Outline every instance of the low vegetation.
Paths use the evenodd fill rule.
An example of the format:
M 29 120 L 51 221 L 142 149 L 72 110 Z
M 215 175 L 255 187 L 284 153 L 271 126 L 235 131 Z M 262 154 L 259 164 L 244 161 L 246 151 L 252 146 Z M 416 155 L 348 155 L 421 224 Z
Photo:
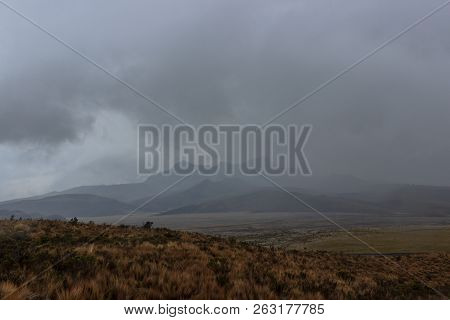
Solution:
M 352 230 L 352 234 L 370 244 L 379 251 L 385 253 L 394 253 L 445 252 L 450 253 L 450 226 L 415 227 L 356 229 Z M 369 248 L 362 243 L 357 241 L 346 233 L 341 231 L 321 234 L 317 237 L 313 237 L 306 243 L 302 246 L 309 249 L 335 251 L 343 251 L 347 253 L 363 253 L 368 254 L 373 253 Z M 290 247 L 296 248 L 295 244 Z
M 314 251 L 290 251 L 247 244 L 231 239 L 219 238 L 193 233 L 138 227 L 97 225 L 90 223 L 51 221 L 12 221 L 2 220 L 0 224 L 0 297 L 10 299 L 320 299 L 396 299 L 443 298 L 450 295 L 450 257 L 448 253 L 433 253 L 390 257 L 391 263 L 381 256 L 363 256 Z

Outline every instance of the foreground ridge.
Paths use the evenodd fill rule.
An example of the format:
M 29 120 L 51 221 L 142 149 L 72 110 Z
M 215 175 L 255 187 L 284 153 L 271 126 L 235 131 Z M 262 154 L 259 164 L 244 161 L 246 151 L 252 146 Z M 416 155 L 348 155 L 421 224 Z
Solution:
M 402 270 L 389 265 L 384 258 L 376 256 L 359 256 L 319 251 L 298 251 L 269 248 L 236 241 L 231 238 L 221 238 L 187 232 L 126 226 L 115 226 L 56 221 L 12 221 L 2 220 L 0 227 L 0 297 L 14 299 L 415 299 L 440 298 L 435 292 L 411 277 L 411 273 L 427 280 L 427 283 L 446 295 L 450 295 L 450 269 L 448 253 L 416 254 L 392 257 Z M 37 279 L 26 283 L 38 275 Z

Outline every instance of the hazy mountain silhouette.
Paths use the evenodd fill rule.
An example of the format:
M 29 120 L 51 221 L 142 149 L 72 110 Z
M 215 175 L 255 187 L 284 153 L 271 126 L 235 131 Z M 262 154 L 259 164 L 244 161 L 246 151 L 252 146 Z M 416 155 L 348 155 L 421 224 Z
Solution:
M 44 196 L 60 195 L 65 194 L 88 194 L 115 199 L 122 202 L 134 203 L 144 198 L 148 199 L 155 195 L 172 186 L 172 187 L 163 194 L 166 195 L 188 189 L 203 181 L 206 177 L 196 172 L 179 183 L 176 182 L 182 178 L 182 176 L 175 173 L 171 169 L 171 171 L 150 176 L 143 182 L 122 184 L 106 185 L 81 186 L 57 192 L 53 192 Z M 224 172 L 219 170 L 218 174 L 207 178 L 213 181 L 221 180 L 225 178 Z M 41 196 L 37 198 L 43 198 Z M 195 165 L 190 165 L 195 167 Z
M 182 177 L 172 172 L 151 176 L 143 182 L 111 185 L 82 186 L 25 199 L 12 200 L 0 203 L 1 217 L 8 217 L 17 212 L 16 216 L 30 217 L 49 216 L 54 215 L 63 217 L 84 216 L 98 216 L 124 214 L 134 209 L 169 187 L 169 189 L 141 208 L 139 212 L 181 213 L 190 212 L 212 212 L 243 211 L 250 212 L 267 211 L 311 211 L 307 207 L 303 206 L 289 195 L 271 185 L 266 179 L 257 175 L 243 175 L 236 164 L 219 163 L 218 174 L 206 177 L 197 172 L 177 183 Z M 434 215 L 450 215 L 450 187 L 416 186 L 380 183 L 364 180 L 350 175 L 308 176 L 293 176 L 283 175 L 270 177 L 279 184 L 286 187 L 316 209 L 326 212 L 348 212 L 385 213 L 389 212 Z M 226 167 L 234 169 L 235 175 L 231 177 L 226 175 Z
M 195 205 L 184 206 L 167 212 L 166 214 L 185 213 L 191 213 L 195 212 L 202 213 L 225 212 L 309 212 L 313 210 L 300 202 L 291 195 L 281 190 L 269 188 L 255 192 L 209 201 Z M 294 196 L 295 195 L 317 210 L 325 212 L 349 212 L 372 213 L 384 213 L 388 212 L 386 209 L 374 204 L 357 200 L 354 200 L 325 195 L 316 195 L 293 192 Z
M 249 192 L 258 188 L 258 187 L 236 178 L 226 178 L 221 181 L 214 181 L 206 179 L 186 190 L 175 192 L 168 195 L 164 195 L 152 201 L 141 209 L 141 211 L 154 212 L 162 212 L 184 206 L 202 203 L 203 202 Z M 144 198 L 133 202 L 137 206 L 149 199 L 148 198 Z
M 426 213 L 430 215 L 448 215 L 450 212 L 450 187 L 416 186 L 418 185 L 403 185 L 405 186 L 400 186 L 390 192 L 385 193 L 380 202 L 385 206 L 397 211 L 397 212 L 410 213 Z
M 30 215 L 18 210 L 0 209 L 0 217 L 3 218 L 9 218 L 13 217 L 15 219 L 21 218 L 24 219 L 29 219 L 34 217 Z
M 98 216 L 102 216 L 118 214 L 124 214 L 133 209 L 132 205 L 123 203 L 112 199 L 93 195 L 73 194 L 66 195 L 57 195 L 35 200 L 19 200 L 0 205 L 0 210 L 13 210 L 21 212 L 32 217 L 41 216 L 48 216 L 55 215 L 63 217 L 69 217 Z

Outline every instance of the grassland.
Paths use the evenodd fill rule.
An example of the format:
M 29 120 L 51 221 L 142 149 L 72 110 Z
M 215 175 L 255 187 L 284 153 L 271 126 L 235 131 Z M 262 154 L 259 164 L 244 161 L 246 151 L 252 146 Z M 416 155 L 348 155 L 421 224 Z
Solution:
M 388 254 L 400 253 L 437 252 L 450 252 L 450 227 L 428 227 L 424 228 L 410 227 L 405 228 L 378 228 L 360 229 L 352 230 L 352 234 L 369 244 L 380 252 Z M 321 234 L 300 245 L 301 247 L 314 250 L 323 250 L 350 253 L 372 254 L 374 252 L 363 244 L 344 232 L 332 232 Z M 295 248 L 296 244 L 291 244 L 290 247 Z
M 309 230 L 305 231 L 291 230 L 276 231 L 257 234 L 238 235 L 237 238 L 242 241 L 264 246 L 274 246 L 286 249 L 313 250 L 337 252 L 352 254 L 375 254 L 373 248 L 384 254 L 402 254 L 442 252 L 450 253 L 450 226 L 425 226 L 421 227 L 415 226 L 409 226 L 405 227 L 384 227 L 350 228 L 352 236 L 342 230 Z M 358 241 L 353 236 L 355 236 L 363 242 Z M 372 248 L 370 248 L 365 244 L 369 244 Z
M 188 232 L 125 226 L 115 227 L 85 223 L 73 223 L 50 221 L 0 221 L 0 297 L 12 299 L 316 299 L 412 299 L 441 298 L 450 295 L 450 254 L 443 252 L 390 257 L 391 261 L 379 256 L 361 256 L 319 251 L 304 251 L 269 248 L 237 241 L 231 238 L 221 238 Z

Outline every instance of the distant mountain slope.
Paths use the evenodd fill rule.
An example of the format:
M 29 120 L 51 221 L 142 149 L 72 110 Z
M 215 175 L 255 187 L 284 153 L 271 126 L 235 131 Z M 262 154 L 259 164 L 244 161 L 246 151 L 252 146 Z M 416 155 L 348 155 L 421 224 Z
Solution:
M 236 195 L 253 191 L 257 189 L 257 187 L 236 178 L 227 178 L 221 181 L 212 181 L 208 179 L 204 180 L 190 188 L 186 190 L 180 191 L 167 195 L 163 195 L 142 208 L 142 211 L 153 212 L 162 212 L 184 206 L 191 205 L 222 198 L 229 196 Z M 143 198 L 133 203 L 137 206 L 144 202 L 149 198 Z
M 94 195 L 72 194 L 66 195 L 58 195 L 35 200 L 26 200 L 11 202 L 4 204 L 0 204 L 0 210 L 13 210 L 22 212 L 27 215 L 32 216 L 60 216 L 64 217 L 85 216 L 98 216 L 120 214 L 126 213 L 133 209 L 133 206 L 111 199 Z
M 415 186 L 414 184 L 410 186 L 400 186 L 391 192 L 386 194 L 380 203 L 384 206 L 400 212 L 417 213 L 424 213 L 436 215 L 446 215 L 450 214 L 450 187 Z
M 13 217 L 14 218 L 19 218 L 28 219 L 33 217 L 23 212 L 18 210 L 0 209 L 0 218 L 4 219 Z
M 269 182 L 259 175 L 246 176 L 239 173 L 237 165 L 233 165 L 236 175 L 232 177 L 228 176 L 224 169 L 227 164 L 222 164 L 218 174 L 210 177 L 203 176 L 197 172 L 181 181 L 182 176 L 167 173 L 151 176 L 145 182 L 111 185 L 83 186 L 24 199 L 13 200 L 0 203 L 0 210 L 19 210 L 26 217 L 34 217 L 56 215 L 65 217 L 80 216 L 96 216 L 120 214 L 130 211 L 161 192 L 167 190 L 138 211 L 143 212 L 157 212 L 180 213 L 185 212 L 270 211 L 274 212 L 283 211 L 287 212 L 309 210 L 287 194 L 273 187 Z M 450 215 L 450 187 L 416 186 L 380 183 L 363 180 L 350 175 L 310 176 L 272 176 L 277 183 L 288 188 L 314 207 L 325 212 L 337 211 L 372 213 L 401 212 L 428 215 Z M 7 211 L 4 211 L 3 217 L 10 215 Z
M 269 187 L 271 184 L 259 175 L 243 175 L 239 169 L 239 165 L 235 164 L 229 164 L 224 162 L 219 165 L 217 174 L 207 177 L 196 172 L 178 184 L 177 181 L 182 177 L 170 171 L 163 174 L 158 174 L 150 177 L 143 182 L 129 183 L 109 185 L 103 185 L 81 186 L 57 192 L 53 192 L 46 194 L 18 200 L 35 200 L 57 195 L 72 194 L 89 194 L 114 199 L 121 202 L 133 203 L 134 204 L 139 202 L 143 199 L 148 199 L 164 190 L 170 186 L 174 186 L 163 195 L 167 196 L 171 194 L 178 193 L 192 188 L 206 179 L 216 182 L 232 179 L 237 179 L 243 183 L 259 187 Z M 314 192 L 323 193 L 356 193 L 367 192 L 374 183 L 357 178 L 350 175 L 311 176 L 307 177 L 299 175 L 295 176 L 282 175 L 271 177 L 280 184 L 286 186 L 310 190 L 309 194 Z M 226 174 L 226 168 L 233 168 L 234 173 L 233 178 Z M 198 166 L 190 164 L 191 167 L 198 168 Z M 178 203 L 182 205 L 187 203 Z
M 156 176 L 153 183 L 153 179 L 145 182 L 139 183 L 110 185 L 82 186 L 58 192 L 59 195 L 68 194 L 89 194 L 118 200 L 124 202 L 130 202 L 145 197 L 150 197 L 171 185 L 173 183 L 177 181 L 176 177 L 165 177 L 163 180 Z
M 137 203 L 144 199 L 148 199 L 166 189 L 172 187 L 164 193 L 167 195 L 189 189 L 196 185 L 207 178 L 195 171 L 192 175 L 177 183 L 183 176 L 175 174 L 159 174 L 149 177 L 145 182 L 122 184 L 108 185 L 81 186 L 59 192 L 46 195 L 44 196 L 68 194 L 88 194 L 115 199 L 122 202 Z M 217 175 L 209 177 L 210 180 L 215 181 L 222 180 L 226 178 L 223 172 L 219 172 Z
M 318 210 L 325 212 L 339 212 L 384 213 L 403 213 L 418 214 L 426 216 L 445 216 L 450 215 L 450 187 L 417 186 L 399 185 L 381 185 L 372 187 L 372 190 L 360 193 L 335 194 L 331 193 L 323 194 L 303 189 L 292 189 L 293 193 L 310 205 Z M 168 213 L 244 211 L 253 212 L 273 212 L 312 211 L 290 195 L 280 190 L 267 188 L 261 191 L 209 201 L 202 203 L 183 206 L 169 211 Z
M 319 175 L 305 176 L 281 176 L 275 180 L 282 185 L 297 188 L 302 188 L 317 192 L 330 194 L 329 193 L 337 194 L 366 192 L 378 184 L 371 181 L 367 181 L 348 174 L 334 174 L 332 175 L 327 175 L 323 176 Z
M 138 197 L 142 197 L 149 194 L 153 194 L 154 190 L 150 187 L 152 186 L 144 183 L 132 183 L 128 184 L 108 185 L 81 186 L 62 191 L 57 193 L 58 195 L 71 194 L 89 194 L 98 196 L 103 197 L 115 199 L 126 202 L 136 199 Z
M 256 192 L 214 200 L 195 205 L 184 206 L 179 208 L 168 211 L 166 214 L 184 213 L 197 212 L 201 213 L 226 212 L 236 212 L 240 211 L 247 212 L 285 212 L 312 211 L 312 210 L 285 192 L 277 189 L 264 189 Z M 376 205 L 361 201 L 340 198 L 334 196 L 305 194 L 293 193 L 310 205 L 318 210 L 325 212 L 349 212 L 380 213 L 387 212 L 387 210 Z

